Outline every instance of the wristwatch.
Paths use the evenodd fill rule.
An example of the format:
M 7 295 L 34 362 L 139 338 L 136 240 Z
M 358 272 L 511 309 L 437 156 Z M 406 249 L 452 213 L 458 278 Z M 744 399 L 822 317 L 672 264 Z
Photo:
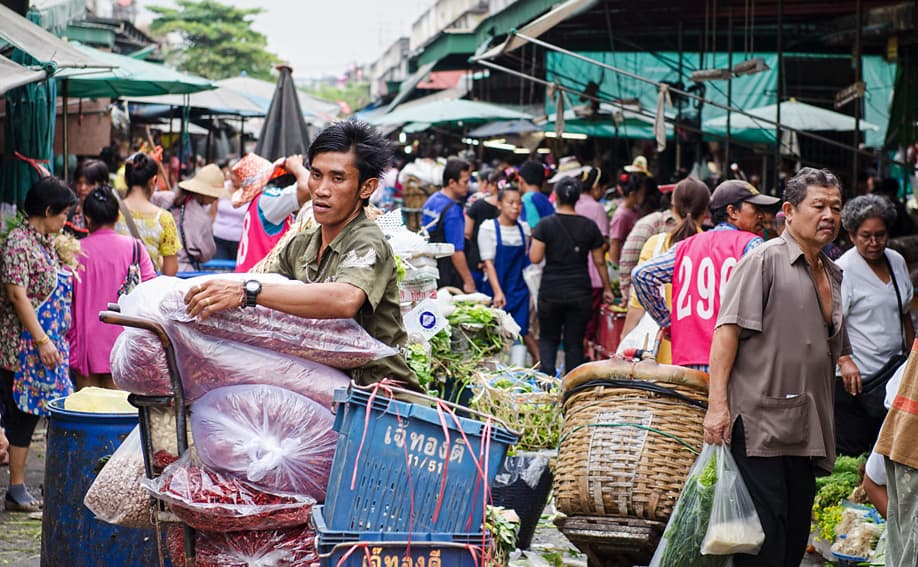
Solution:
M 257 303 L 257 298 L 262 289 L 262 284 L 257 280 L 252 279 L 244 281 L 243 286 L 245 297 L 245 307 L 255 307 Z

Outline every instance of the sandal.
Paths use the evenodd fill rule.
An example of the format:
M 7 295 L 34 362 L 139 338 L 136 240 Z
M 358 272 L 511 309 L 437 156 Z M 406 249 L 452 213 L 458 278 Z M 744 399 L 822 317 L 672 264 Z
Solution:
M 7 494 L 4 501 L 4 509 L 7 511 L 34 513 L 42 511 L 43 503 L 39 500 L 34 499 L 27 503 L 21 503 L 16 501 Z

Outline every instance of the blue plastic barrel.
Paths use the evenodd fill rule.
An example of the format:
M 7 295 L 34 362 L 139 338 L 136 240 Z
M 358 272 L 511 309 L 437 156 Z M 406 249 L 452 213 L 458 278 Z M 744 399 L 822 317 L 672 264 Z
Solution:
M 100 459 L 114 453 L 124 439 L 138 423 L 137 414 L 101 414 L 64 410 L 62 398 L 49 403 L 50 417 L 48 431 L 44 485 L 44 508 L 42 526 L 41 567 L 114 567 L 142 567 L 159 565 L 154 531 L 119 527 L 98 520 L 83 504 L 83 498 L 95 478 Z

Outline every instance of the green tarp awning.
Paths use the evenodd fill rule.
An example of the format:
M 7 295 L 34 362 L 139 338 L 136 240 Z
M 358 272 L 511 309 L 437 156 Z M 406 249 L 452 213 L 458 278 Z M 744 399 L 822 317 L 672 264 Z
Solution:
M 590 80 L 599 83 L 602 99 L 637 99 L 644 111 L 655 112 L 658 92 L 655 86 L 602 68 L 595 64 L 549 50 L 546 54 L 546 79 L 581 92 Z M 895 65 L 887 63 L 880 56 L 864 56 L 863 61 L 863 77 L 868 89 L 865 98 L 863 120 L 880 128 L 864 131 L 866 146 L 882 147 L 889 120 Z M 672 52 L 581 52 L 582 55 L 657 82 L 677 83 L 680 79 L 678 69 L 679 53 Z M 762 57 L 770 69 L 760 73 L 732 78 L 732 107 L 743 109 L 753 109 L 776 103 L 777 54 L 757 53 L 757 57 Z M 722 105 L 727 105 L 726 81 L 706 81 L 704 85 L 704 97 Z M 724 68 L 728 66 L 728 53 L 717 53 L 705 55 L 705 68 Z M 684 67 L 683 81 L 687 81 L 690 72 L 698 67 L 698 53 L 685 53 L 683 57 Z M 710 104 L 703 106 L 702 122 L 725 115 L 727 111 Z M 749 141 L 766 142 L 775 138 L 756 132 Z M 793 53 L 786 56 L 821 58 L 825 56 Z M 741 141 L 747 133 L 742 130 L 730 133 Z M 546 100 L 547 113 L 555 111 L 552 101 Z M 733 63 L 739 63 L 741 55 L 734 54 Z M 668 113 L 675 110 L 668 108 Z
M 68 96 L 79 98 L 112 98 L 194 93 L 215 88 L 214 84 L 206 79 L 174 70 L 165 66 L 113 53 L 101 51 L 85 45 L 73 44 L 79 51 L 112 67 L 101 72 L 90 72 L 83 70 L 64 70 L 55 77 L 68 80 Z
M 493 104 L 462 99 L 453 99 L 417 104 L 397 109 L 374 119 L 374 124 L 381 125 L 399 125 L 409 123 L 448 124 L 456 124 L 460 122 L 467 124 L 476 124 L 498 120 L 510 120 L 522 118 L 533 118 L 529 115 L 513 109 Z

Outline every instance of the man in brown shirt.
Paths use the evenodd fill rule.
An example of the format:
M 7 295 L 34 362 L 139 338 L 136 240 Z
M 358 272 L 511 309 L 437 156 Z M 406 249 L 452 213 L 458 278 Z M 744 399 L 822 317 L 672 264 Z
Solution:
M 834 369 L 839 356 L 850 353 L 841 307 L 841 272 L 820 249 L 838 235 L 842 198 L 838 180 L 830 171 L 805 168 L 787 182 L 783 207 L 786 218 L 786 232 L 746 255 L 737 266 L 724 291 L 711 349 L 709 407 L 704 423 L 706 443 L 728 443 L 753 499 L 766 536 L 759 555 L 735 555 L 734 566 L 799 566 L 808 537 L 812 504 L 815 494 L 815 475 L 831 473 L 835 457 L 834 413 Z

